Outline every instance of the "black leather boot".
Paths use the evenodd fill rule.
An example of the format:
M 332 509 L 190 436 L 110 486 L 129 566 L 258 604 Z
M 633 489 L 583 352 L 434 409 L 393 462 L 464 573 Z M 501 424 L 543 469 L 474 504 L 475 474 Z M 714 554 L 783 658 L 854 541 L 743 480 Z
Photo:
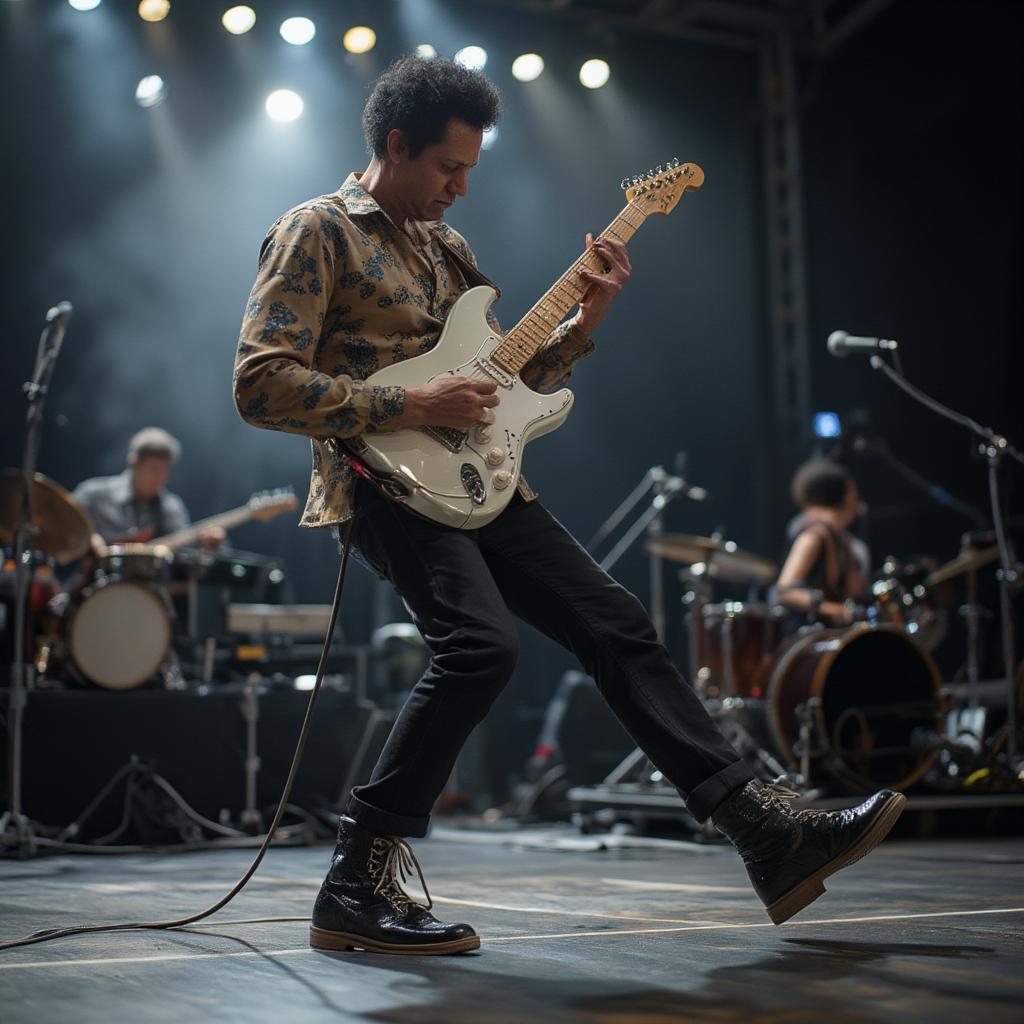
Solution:
M 863 857 L 885 837 L 900 815 L 907 798 L 891 790 L 881 790 L 854 808 L 838 811 L 794 810 L 785 802 L 800 795 L 778 784 L 763 785 L 755 780 L 730 795 L 712 814 L 712 824 L 732 842 L 742 857 L 755 890 L 766 907 L 768 915 L 776 926 L 787 920 L 825 893 L 824 879 Z
M 371 952 L 429 955 L 460 953 L 480 947 L 479 937 L 469 925 L 440 923 L 429 911 L 432 904 L 428 893 L 426 906 L 412 900 L 400 886 L 410 868 L 415 867 L 426 894 L 425 880 L 411 849 L 401 838 L 375 835 L 348 817 L 342 817 L 331 867 L 315 902 L 309 944 L 316 949 L 338 951 L 361 949 Z

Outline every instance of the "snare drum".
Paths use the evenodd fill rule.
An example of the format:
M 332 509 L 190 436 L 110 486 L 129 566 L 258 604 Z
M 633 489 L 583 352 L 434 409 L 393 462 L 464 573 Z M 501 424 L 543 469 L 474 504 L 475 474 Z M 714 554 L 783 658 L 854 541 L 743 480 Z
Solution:
M 141 686 L 154 678 L 166 661 L 172 642 L 173 609 L 165 592 L 152 584 L 107 578 L 81 590 L 70 602 L 64 616 L 62 636 L 71 671 L 80 679 L 107 689 L 126 690 Z
M 161 545 L 129 544 L 111 545 L 104 556 L 97 560 L 97 576 L 102 579 L 133 581 L 158 582 L 166 580 L 169 576 L 173 555 L 170 549 Z
M 778 751 L 795 766 L 800 759 L 794 748 L 800 736 L 802 705 L 813 727 L 812 746 L 824 769 L 841 785 L 853 792 L 889 787 L 904 790 L 923 776 L 938 754 L 915 742 L 915 734 L 933 735 L 942 730 L 939 697 L 941 679 L 933 659 L 898 626 L 859 624 L 843 629 L 819 629 L 797 637 L 780 658 L 768 683 L 767 706 L 770 725 Z
M 728 601 L 716 604 L 701 605 L 699 619 L 694 614 L 691 636 L 696 652 L 695 682 L 701 695 L 713 698 L 738 697 L 761 699 L 770 674 L 773 659 L 782 640 L 785 609 L 763 603 Z

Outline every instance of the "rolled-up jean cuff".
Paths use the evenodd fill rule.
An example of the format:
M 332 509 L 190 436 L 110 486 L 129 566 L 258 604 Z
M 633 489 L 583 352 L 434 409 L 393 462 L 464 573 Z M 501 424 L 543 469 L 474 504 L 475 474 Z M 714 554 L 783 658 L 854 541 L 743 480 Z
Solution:
M 700 784 L 685 797 L 687 808 L 691 815 L 699 822 L 704 823 L 725 799 L 731 793 L 756 777 L 745 761 L 739 760 L 718 772 Z
M 396 836 L 414 838 L 419 838 L 426 835 L 429 823 L 429 816 L 407 816 L 383 810 L 361 800 L 352 790 L 346 805 L 345 813 L 365 828 L 378 835 Z

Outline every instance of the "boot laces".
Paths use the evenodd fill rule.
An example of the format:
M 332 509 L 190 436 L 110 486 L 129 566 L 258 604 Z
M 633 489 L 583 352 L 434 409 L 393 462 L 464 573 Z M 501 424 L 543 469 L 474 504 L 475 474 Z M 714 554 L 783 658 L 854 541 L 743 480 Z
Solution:
M 422 870 L 409 844 L 399 837 L 376 837 L 372 843 L 369 862 L 369 868 L 372 875 L 378 877 L 374 892 L 382 895 L 403 907 L 413 904 L 423 907 L 428 910 L 432 908 L 432 902 Z M 417 874 L 427 902 L 423 904 L 406 893 L 401 884 L 411 877 L 413 868 Z
M 787 802 L 797 798 L 802 794 L 778 782 L 774 782 L 764 785 L 759 792 L 766 796 L 771 804 L 779 810 L 788 815 L 793 813 Z
M 788 802 L 800 797 L 801 793 L 779 782 L 774 782 L 763 787 L 761 792 L 766 794 L 773 806 L 789 817 L 805 826 L 814 827 L 829 826 L 829 812 L 807 808 L 795 811 L 790 807 Z

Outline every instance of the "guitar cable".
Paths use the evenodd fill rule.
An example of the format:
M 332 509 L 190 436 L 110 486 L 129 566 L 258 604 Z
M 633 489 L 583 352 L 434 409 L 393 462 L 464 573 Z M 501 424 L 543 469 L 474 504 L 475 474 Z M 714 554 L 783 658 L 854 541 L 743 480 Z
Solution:
M 328 626 L 315 679 L 282 795 L 276 809 L 272 822 L 254 859 L 242 877 L 227 894 L 206 909 L 186 917 L 154 922 L 125 922 L 101 925 L 84 925 L 42 929 L 18 939 L 0 942 L 0 951 L 76 935 L 125 930 L 166 930 L 179 928 L 196 923 L 212 915 L 224 907 L 236 897 L 255 874 L 271 845 L 289 801 L 310 729 L 313 716 L 325 676 L 328 658 L 338 615 L 350 551 L 354 516 L 351 516 L 345 526 L 339 572 Z

